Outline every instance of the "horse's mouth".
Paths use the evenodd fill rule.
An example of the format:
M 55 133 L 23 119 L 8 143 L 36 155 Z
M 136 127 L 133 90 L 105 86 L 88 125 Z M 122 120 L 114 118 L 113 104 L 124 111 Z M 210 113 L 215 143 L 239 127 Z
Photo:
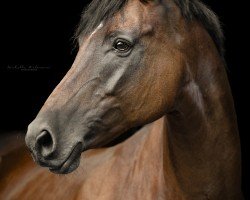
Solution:
M 82 144 L 80 143 L 78 143 L 74 148 L 68 157 L 63 163 L 63 164 L 57 167 L 53 167 L 49 168 L 50 171 L 57 174 L 67 174 L 72 172 L 77 169 L 80 163 L 80 159 L 82 151 Z

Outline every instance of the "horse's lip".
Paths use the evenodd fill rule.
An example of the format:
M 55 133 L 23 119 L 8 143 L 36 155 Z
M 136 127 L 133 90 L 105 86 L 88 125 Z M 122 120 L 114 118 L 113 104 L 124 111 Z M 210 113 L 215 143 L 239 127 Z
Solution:
M 82 151 L 82 143 L 78 143 L 73 149 L 72 151 L 67 158 L 60 166 L 54 167 L 50 167 L 49 170 L 54 173 L 59 174 L 66 174 L 70 173 L 76 169 L 79 166 L 81 153 Z

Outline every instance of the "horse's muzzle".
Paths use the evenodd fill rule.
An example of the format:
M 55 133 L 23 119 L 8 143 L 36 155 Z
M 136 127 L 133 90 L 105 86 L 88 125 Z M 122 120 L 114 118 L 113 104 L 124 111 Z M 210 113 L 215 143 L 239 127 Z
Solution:
M 51 172 L 62 174 L 66 174 L 71 172 L 75 170 L 79 165 L 81 152 L 83 151 L 83 147 L 82 142 L 75 142 L 75 144 L 70 145 L 63 141 L 59 142 L 57 136 L 51 130 L 48 126 L 42 126 L 41 120 L 34 120 L 29 126 L 28 131 L 25 138 L 26 144 L 30 151 L 35 162 L 37 162 L 40 166 L 49 168 Z

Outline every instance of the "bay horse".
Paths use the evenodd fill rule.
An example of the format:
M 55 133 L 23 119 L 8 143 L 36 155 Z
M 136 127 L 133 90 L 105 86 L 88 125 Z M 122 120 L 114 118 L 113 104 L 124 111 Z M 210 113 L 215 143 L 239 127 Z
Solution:
M 79 27 L 75 33 L 80 48 L 72 67 L 47 100 L 34 121 L 29 125 L 25 140 L 34 160 L 40 165 L 57 174 L 68 174 L 77 169 L 80 164 L 81 153 L 86 152 L 82 159 L 82 166 L 78 171 L 77 179 L 82 179 L 76 199 L 103 199 L 107 200 L 118 199 L 144 200 L 151 199 L 193 199 L 230 200 L 243 199 L 241 191 L 241 165 L 240 144 L 234 106 L 225 67 L 223 44 L 223 35 L 218 18 L 211 10 L 198 0 L 94 0 L 83 13 Z M 67 192 L 62 183 L 57 188 L 62 192 Z M 57 193 L 54 189 L 52 195 Z

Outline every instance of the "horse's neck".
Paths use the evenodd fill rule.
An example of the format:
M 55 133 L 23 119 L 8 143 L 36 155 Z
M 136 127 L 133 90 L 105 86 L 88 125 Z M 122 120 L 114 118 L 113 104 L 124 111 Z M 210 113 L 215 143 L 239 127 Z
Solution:
M 142 199 L 146 200 L 157 199 L 178 199 L 182 194 L 179 189 L 172 167 L 170 162 L 168 153 L 166 132 L 166 118 L 164 117 L 150 124 L 145 126 L 134 135 L 122 143 L 113 147 L 102 150 L 94 150 L 85 153 L 83 167 L 84 165 L 84 170 L 83 175 L 86 176 L 83 188 L 81 191 L 84 197 L 89 196 L 85 199 Z
M 220 197 L 222 199 L 236 199 L 240 192 L 240 151 L 238 134 L 235 114 L 232 97 L 223 62 L 207 35 L 204 33 L 197 36 L 207 41 L 198 45 L 196 51 L 201 52 L 194 58 L 194 54 L 190 55 L 191 62 L 187 62 L 187 74 L 185 83 L 176 102 L 176 106 L 174 112 L 167 115 L 168 123 L 168 134 L 170 157 L 172 163 L 175 169 L 175 172 L 182 189 L 194 199 L 201 199 L 205 198 L 217 199 L 219 195 L 225 195 Z M 228 190 L 228 194 L 224 193 Z

